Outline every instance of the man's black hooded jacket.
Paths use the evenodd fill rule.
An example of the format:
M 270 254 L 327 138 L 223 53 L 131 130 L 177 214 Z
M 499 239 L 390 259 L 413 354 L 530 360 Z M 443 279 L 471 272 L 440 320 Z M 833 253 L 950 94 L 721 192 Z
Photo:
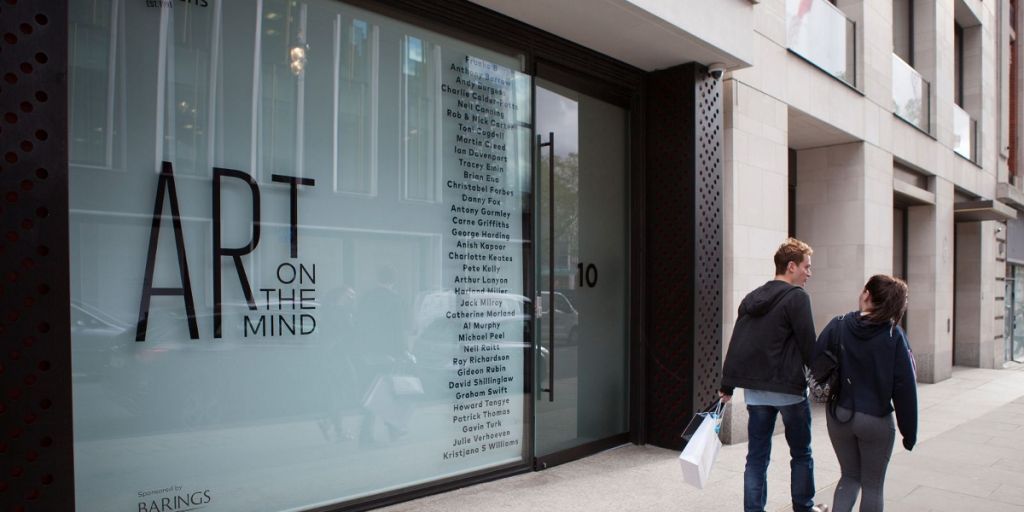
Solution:
M 741 303 L 723 369 L 722 392 L 731 395 L 736 387 L 800 395 L 804 394 L 806 388 L 805 365 L 810 365 L 814 349 L 815 335 L 809 295 L 801 287 L 792 285 L 782 280 L 772 280 L 748 294 Z

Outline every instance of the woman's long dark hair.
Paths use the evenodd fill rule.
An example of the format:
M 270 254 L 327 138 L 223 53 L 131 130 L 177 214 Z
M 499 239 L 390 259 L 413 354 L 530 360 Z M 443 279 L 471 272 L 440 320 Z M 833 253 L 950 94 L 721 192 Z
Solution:
M 867 315 L 868 320 L 877 323 L 889 323 L 896 324 L 900 322 L 906 310 L 908 293 L 908 285 L 901 279 L 888 275 L 879 274 L 871 277 L 865 285 L 865 289 L 869 292 L 873 308 Z

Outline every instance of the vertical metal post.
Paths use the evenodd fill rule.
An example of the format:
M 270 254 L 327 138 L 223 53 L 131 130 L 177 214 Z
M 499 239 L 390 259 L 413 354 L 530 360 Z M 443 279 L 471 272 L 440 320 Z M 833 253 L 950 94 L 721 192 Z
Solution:
M 548 371 L 548 388 L 541 390 L 549 393 L 549 401 L 553 402 L 554 390 L 554 364 L 555 356 L 554 313 L 554 293 L 555 283 L 554 260 L 555 251 L 554 247 L 555 235 L 554 230 L 555 198 L 554 162 L 555 158 L 554 149 L 554 132 L 549 132 L 549 138 L 547 142 L 541 142 L 541 135 L 537 136 L 538 148 L 549 147 L 549 165 L 548 184 L 549 190 L 548 205 L 549 209 L 548 214 L 549 241 L 548 246 L 549 295 L 547 300 L 548 314 L 547 318 L 549 338 Z

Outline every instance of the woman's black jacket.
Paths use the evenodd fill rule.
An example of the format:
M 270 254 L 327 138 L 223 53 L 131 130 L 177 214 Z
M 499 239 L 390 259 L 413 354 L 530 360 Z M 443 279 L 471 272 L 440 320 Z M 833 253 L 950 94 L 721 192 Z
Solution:
M 882 418 L 895 411 L 898 427 L 903 438 L 903 444 L 908 450 L 913 448 L 917 438 L 918 408 L 914 359 L 905 333 L 900 326 L 889 323 L 876 323 L 870 321 L 857 310 L 831 320 L 820 335 L 815 347 L 815 354 L 830 348 L 839 354 L 841 384 L 838 402 L 839 407 Z

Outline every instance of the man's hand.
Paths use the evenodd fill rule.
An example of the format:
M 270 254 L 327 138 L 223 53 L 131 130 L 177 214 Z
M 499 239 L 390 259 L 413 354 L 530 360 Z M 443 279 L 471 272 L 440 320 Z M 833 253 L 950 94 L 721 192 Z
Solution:
M 729 402 L 732 396 L 733 395 L 727 395 L 725 394 L 721 391 L 719 391 L 719 397 L 723 404 L 725 404 Z

